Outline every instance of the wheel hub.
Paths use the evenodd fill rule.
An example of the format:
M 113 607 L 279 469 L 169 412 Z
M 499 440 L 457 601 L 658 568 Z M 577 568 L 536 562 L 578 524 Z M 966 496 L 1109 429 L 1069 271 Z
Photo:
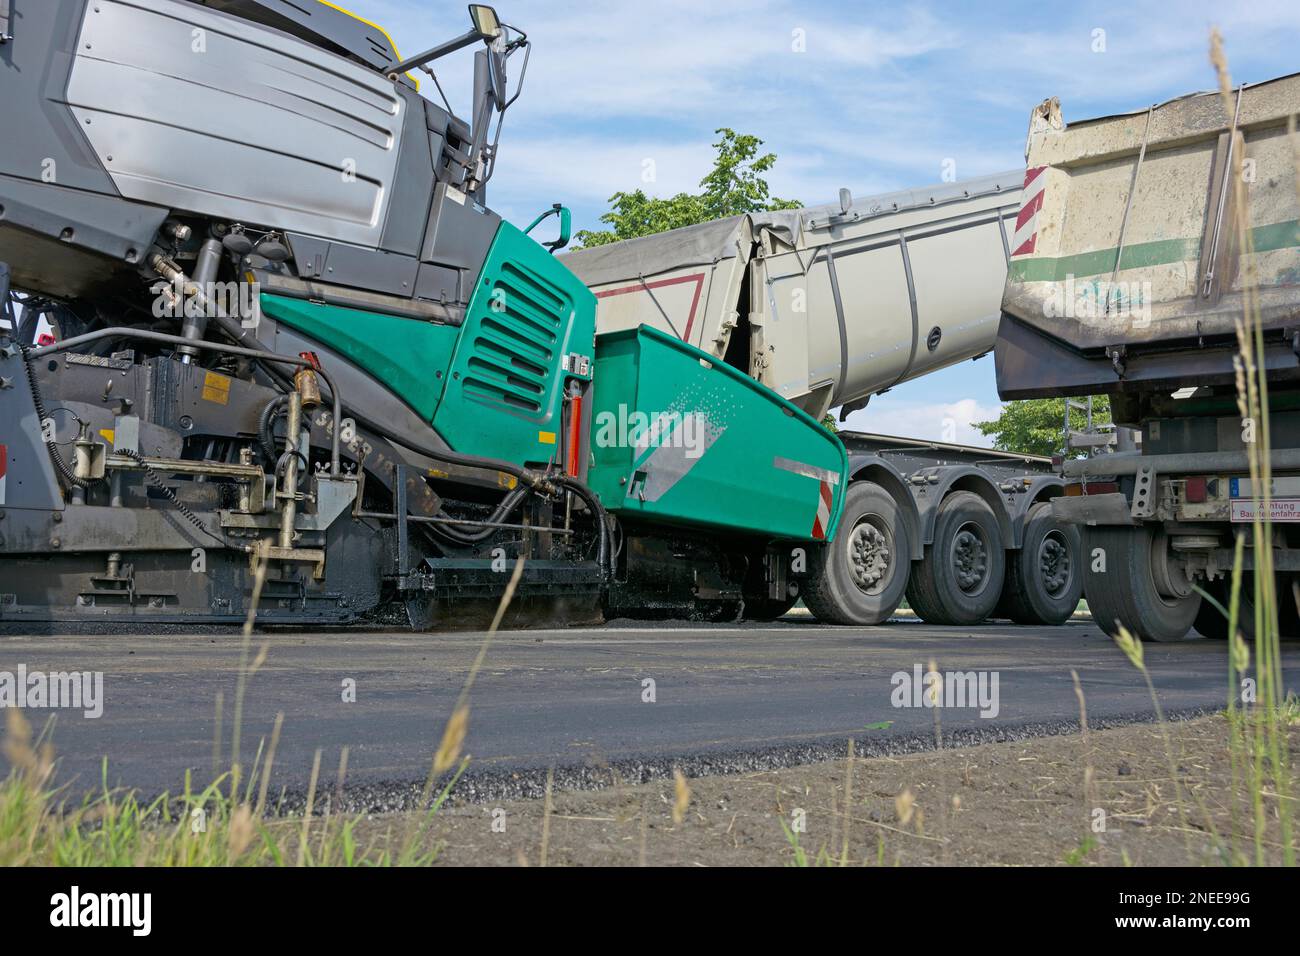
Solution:
M 953 538 L 951 549 L 952 568 L 959 588 L 964 592 L 970 594 L 980 590 L 986 578 L 988 566 L 988 555 L 986 546 L 982 536 L 974 525 L 968 524 L 962 527 Z
M 869 593 L 880 585 L 888 572 L 891 555 L 888 538 L 881 530 L 869 522 L 864 521 L 855 527 L 849 539 L 848 545 L 851 571 L 855 583 L 860 589 Z
M 1072 571 L 1068 549 L 1058 533 L 1054 531 L 1044 537 L 1039 549 L 1039 570 L 1043 586 L 1047 593 L 1055 597 L 1065 591 L 1070 582 Z

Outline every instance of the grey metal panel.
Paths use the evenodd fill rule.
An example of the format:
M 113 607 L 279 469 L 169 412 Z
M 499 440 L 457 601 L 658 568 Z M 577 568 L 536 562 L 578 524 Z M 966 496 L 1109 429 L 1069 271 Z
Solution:
M 416 284 L 416 297 L 422 299 L 450 303 L 464 300 L 466 290 L 463 286 L 461 271 L 430 263 L 421 263 Z
M 10 264 L 15 287 L 61 297 L 74 297 L 86 294 L 110 280 L 116 270 L 137 268 L 167 214 L 167 209 L 131 202 L 112 196 L 0 175 L 0 258 Z
M 469 269 L 477 275 L 500 226 L 500 217 L 494 213 L 477 208 L 464 193 L 445 184 L 439 184 L 435 189 L 428 227 L 421 256 L 422 261 Z
M 306 279 L 318 278 L 324 281 L 387 294 L 410 297 L 414 291 L 419 260 L 412 256 L 401 255 L 342 243 L 334 243 L 310 237 L 290 234 L 288 238 L 300 277 Z
M 400 90 L 406 101 L 405 122 L 394 185 L 381 241 L 382 249 L 410 256 L 419 256 L 428 218 L 435 179 L 435 162 L 439 154 L 431 153 L 431 144 L 421 97 L 413 91 Z
M 387 33 L 377 26 L 360 19 L 339 8 L 325 3 L 299 0 L 194 0 L 200 4 L 256 21 L 358 59 L 382 73 L 401 61 L 400 53 Z M 414 80 L 407 75 L 402 78 L 403 83 L 414 86 Z
M 16 348 L 0 353 L 0 377 L 13 382 L 12 387 L 0 389 L 0 441 L 6 448 L 7 470 L 0 506 L 6 509 L 21 509 L 62 510 L 64 505 L 46 447 L 41 439 L 41 426 L 28 383 L 23 361 Z M 0 520 L 0 545 L 5 537 L 13 538 L 7 523 Z
M 122 195 L 180 210 L 377 247 L 396 170 L 406 104 L 389 82 L 371 70 L 292 37 L 181 0 L 95 0 L 87 9 L 68 88 L 68 102 Z
M 38 182 L 47 182 L 50 176 L 60 185 L 93 192 L 116 194 L 116 189 L 86 141 L 63 99 L 86 0 L 12 0 L 13 23 L 21 22 L 22 41 L 0 45 L 0 76 L 4 76 L 0 105 L 0 172 Z
M 431 272 L 422 267 L 419 281 L 421 297 L 443 300 L 442 293 L 446 293 L 445 301 L 467 305 L 473 284 L 481 272 L 489 250 L 500 227 L 501 219 L 496 213 L 474 206 L 472 199 L 455 187 L 445 183 L 438 183 L 435 188 L 420 258 L 424 264 L 440 267 L 439 272 Z M 444 270 L 455 270 L 458 282 L 453 286 Z

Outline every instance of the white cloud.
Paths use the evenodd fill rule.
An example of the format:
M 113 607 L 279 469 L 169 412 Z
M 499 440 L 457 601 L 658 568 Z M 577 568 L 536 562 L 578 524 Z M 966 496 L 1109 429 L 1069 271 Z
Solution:
M 986 405 L 970 398 L 944 403 L 928 403 L 892 400 L 890 396 L 876 396 L 867 408 L 851 413 L 845 423 L 840 426 L 844 429 L 988 447 L 991 442 L 974 427 L 973 422 L 994 420 L 1000 413 L 1001 405 Z
M 700 179 L 711 163 L 713 151 L 708 140 L 679 143 L 648 139 L 630 142 L 519 136 L 503 149 L 495 180 L 500 190 L 513 197 L 522 188 L 535 197 L 537 202 L 549 202 L 552 196 L 572 201 L 582 199 L 602 203 L 616 191 L 629 191 L 640 188 L 650 195 L 667 196 L 683 191 L 696 191 Z M 647 171 L 653 171 L 653 180 L 646 180 Z

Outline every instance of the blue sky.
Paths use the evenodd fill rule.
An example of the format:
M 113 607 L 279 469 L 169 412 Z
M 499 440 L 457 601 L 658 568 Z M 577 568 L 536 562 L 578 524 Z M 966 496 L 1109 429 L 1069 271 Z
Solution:
M 709 166 L 714 129 L 724 125 L 761 137 L 780 158 L 770 178 L 773 193 L 811 205 L 833 200 L 842 185 L 858 196 L 939 182 L 944 160 L 954 161 L 959 179 L 1021 167 L 1029 111 L 1045 97 L 1059 96 L 1066 121 L 1134 110 L 1177 95 L 1215 86 L 1207 55 L 1209 28 L 1222 29 L 1235 80 L 1255 82 L 1299 69 L 1300 3 L 1253 0 L 1249 2 L 941 3 L 678 0 L 584 2 L 496 0 L 500 18 L 525 30 L 535 43 L 523 95 L 508 116 L 489 203 L 519 225 L 556 200 L 573 208 L 576 228 L 595 227 L 611 192 L 641 187 L 661 196 L 695 188 Z M 849 419 L 857 429 L 940 438 L 947 418 L 955 421 L 957 440 L 984 443 L 968 422 L 994 416 L 999 405 L 991 356 L 898 387 Z M 405 0 L 344 0 L 345 6 L 387 28 L 407 56 L 468 28 L 464 4 Z M 469 100 L 470 60 L 466 51 L 438 63 L 439 77 L 458 112 Z M 657 181 L 642 183 L 643 162 L 653 160 Z

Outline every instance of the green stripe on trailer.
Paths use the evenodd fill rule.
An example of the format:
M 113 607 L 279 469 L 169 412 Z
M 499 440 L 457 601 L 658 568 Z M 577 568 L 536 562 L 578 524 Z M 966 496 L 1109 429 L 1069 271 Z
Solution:
M 1055 258 L 1043 257 L 1027 257 L 1011 260 L 1010 275 L 1015 280 L 1030 282 L 1061 281 L 1072 275 L 1077 278 L 1111 274 L 1116 262 L 1117 246 L 1105 249 Z M 1201 254 L 1200 239 L 1180 238 L 1132 244 L 1124 247 L 1121 274 L 1128 270 L 1181 262 L 1198 262 Z M 1254 252 L 1264 252 L 1300 246 L 1300 221 L 1291 220 L 1250 229 Z
M 592 419 L 592 465 L 587 480 L 608 510 L 618 515 L 795 540 L 831 538 L 841 513 L 847 482 L 847 455 L 840 441 L 810 416 L 733 368 L 659 330 L 646 326 L 598 336 Z

